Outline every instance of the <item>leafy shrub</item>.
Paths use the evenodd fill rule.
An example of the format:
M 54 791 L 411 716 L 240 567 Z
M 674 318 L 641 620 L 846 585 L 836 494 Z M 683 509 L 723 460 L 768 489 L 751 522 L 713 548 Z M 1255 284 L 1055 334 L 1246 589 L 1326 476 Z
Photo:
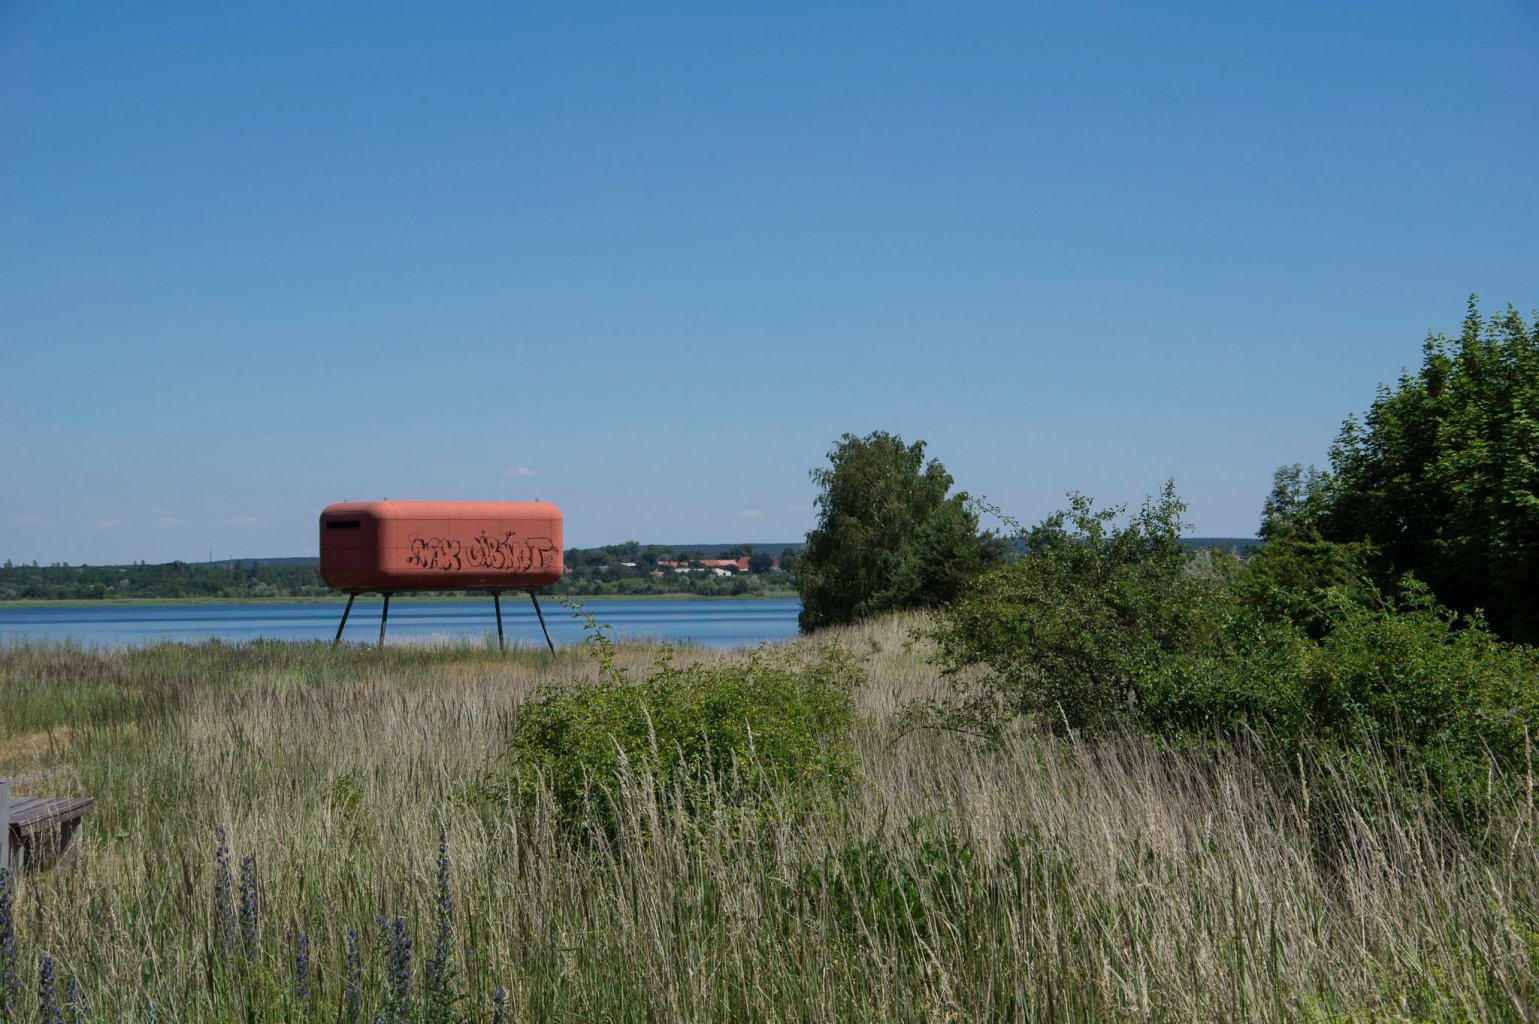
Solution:
M 1124 509 L 1095 510 L 1090 499 L 1072 493 L 1070 507 L 1027 533 L 1027 554 L 974 580 L 942 616 L 935 632 L 941 662 L 952 675 L 978 664 L 987 668 L 983 689 L 962 700 L 961 717 L 987 732 L 1015 715 L 1034 715 L 1053 726 L 1092 731 L 1140 717 L 1141 681 L 1165 656 L 1206 651 L 1220 643 L 1224 605 L 1232 600 L 1218 567 L 1207 575 L 1194 571 L 1192 558 L 1180 541 L 1184 506 L 1170 486 L 1122 527 L 1114 524 Z
M 944 723 L 990 734 L 1021 715 L 1053 728 L 1092 731 L 1132 726 L 1171 736 L 1246 726 L 1268 735 L 1290 760 L 1312 745 L 1384 752 L 1408 778 L 1463 814 L 1527 766 L 1530 738 L 1539 732 L 1539 652 L 1495 638 L 1478 616 L 1464 616 L 1437 605 L 1427 588 L 1408 578 L 1398 598 L 1385 597 L 1353 572 L 1354 553 L 1327 544 L 1292 548 L 1237 573 L 1218 562 L 1203 566 L 1176 543 L 1182 506 L 1169 488 L 1124 526 L 1112 527 L 1112 512 L 1094 513 L 1087 499 L 1075 496 L 1070 510 L 1034 530 L 1025 556 L 984 576 L 944 615 L 935 631 L 941 658 L 955 681 L 953 697 L 937 709 Z
M 604 820 L 608 812 L 589 798 L 594 791 L 610 789 L 625 771 L 651 776 L 661 787 L 697 792 L 705 785 L 733 800 L 748 797 L 768 787 L 780 791 L 844 785 L 853 773 L 853 692 L 864 676 L 849 654 L 836 646 L 808 652 L 760 649 L 740 660 L 678 667 L 665 652 L 643 679 L 632 679 L 616 666 L 606 637 L 593 636 L 602 671 L 595 684 L 541 687 L 521 706 L 509 743 L 509 760 L 526 795 L 542 785 L 552 794 L 559 812 L 572 821 L 591 813 Z
M 1166 652 L 1146 663 L 1137 680 L 1139 715 L 1133 723 L 1163 734 L 1222 731 L 1243 724 L 1283 739 L 1290 750 L 1293 740 L 1308 729 L 1308 679 L 1315 647 L 1306 634 L 1289 623 L 1268 620 L 1235 600 L 1212 602 L 1212 632 L 1201 647 Z
M 1398 602 L 1370 605 L 1343 600 L 1333 611 L 1330 631 L 1315 649 L 1307 678 L 1305 717 L 1298 725 L 1350 748 L 1372 744 L 1386 751 L 1413 775 L 1422 777 L 1445 805 L 1468 811 L 1500 781 L 1491 774 L 1522 773 L 1527 766 L 1530 738 L 1539 732 L 1539 651 L 1503 642 L 1491 634 L 1478 616 L 1462 616 L 1435 603 L 1426 587 L 1409 580 Z
M 1255 555 L 1251 556 L 1236 581 L 1241 600 L 1264 617 L 1296 624 L 1317 640 L 1329 629 L 1329 608 L 1343 597 L 1358 604 L 1371 605 L 1379 598 L 1368 568 L 1374 549 L 1366 543 L 1344 543 L 1323 539 L 1313 527 L 1278 530 Z

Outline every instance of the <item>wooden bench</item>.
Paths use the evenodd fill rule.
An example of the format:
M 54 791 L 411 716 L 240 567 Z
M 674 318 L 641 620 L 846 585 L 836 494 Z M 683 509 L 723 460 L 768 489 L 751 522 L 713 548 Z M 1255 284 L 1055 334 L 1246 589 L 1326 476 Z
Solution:
M 73 851 L 73 843 L 83 816 L 95 802 L 94 798 L 82 797 L 58 798 L 10 798 L 8 780 L 0 780 L 0 820 L 7 826 L 0 838 L 0 867 L 8 865 L 18 870 L 47 867 L 68 857 Z

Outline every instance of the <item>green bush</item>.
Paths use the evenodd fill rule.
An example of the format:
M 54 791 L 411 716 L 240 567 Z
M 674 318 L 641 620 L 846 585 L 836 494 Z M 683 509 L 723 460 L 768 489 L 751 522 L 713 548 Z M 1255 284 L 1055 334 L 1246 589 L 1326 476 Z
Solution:
M 1300 627 L 1317 640 L 1329 629 L 1329 608 L 1343 596 L 1353 602 L 1371 606 L 1378 598 L 1378 590 L 1372 582 L 1369 567 L 1374 548 L 1366 543 L 1343 543 L 1324 539 L 1311 527 L 1276 531 L 1261 549 L 1249 558 L 1235 581 L 1242 601 L 1266 618 L 1289 622 Z
M 589 815 L 605 821 L 611 812 L 605 805 L 617 782 L 625 773 L 651 777 L 661 787 L 693 794 L 706 788 L 733 801 L 773 791 L 780 793 L 843 786 L 852 776 L 854 760 L 851 732 L 854 719 L 853 692 L 864 676 L 848 653 L 833 646 L 812 651 L 760 649 L 739 660 L 678 667 L 665 653 L 643 679 L 632 679 L 616 667 L 606 638 L 594 635 L 602 672 L 596 683 L 538 689 L 520 708 L 509 742 L 509 759 L 519 787 L 529 796 L 542 786 L 550 792 L 560 813 L 573 822 Z
M 1408 578 L 1399 597 L 1384 597 L 1355 573 L 1355 553 L 1316 543 L 1279 552 L 1237 572 L 1218 560 L 1203 563 L 1175 543 L 1182 507 L 1169 488 L 1123 527 L 1112 527 L 1112 513 L 1094 513 L 1085 498 L 1035 531 L 1024 557 L 983 577 L 943 614 L 935 631 L 940 656 L 955 681 L 953 697 L 936 709 L 942 722 L 989 734 L 1023 715 L 1053 729 L 1092 731 L 1134 727 L 1173 737 L 1246 727 L 1261 732 L 1288 761 L 1315 747 L 1384 752 L 1408 780 L 1463 815 L 1508 782 L 1527 778 L 1530 739 L 1539 733 L 1539 651 L 1497 639 L 1478 616 L 1462 616 L 1436 604 L 1427 588 Z
M 1315 649 L 1307 680 L 1305 716 L 1299 725 L 1345 747 L 1377 746 L 1412 774 L 1423 779 L 1445 805 L 1469 811 L 1508 776 L 1527 776 L 1530 738 L 1539 733 L 1539 653 L 1529 647 L 1508 644 L 1493 636 L 1479 617 L 1462 616 L 1436 604 L 1425 586 L 1409 581 L 1399 601 L 1369 605 L 1344 600 L 1333 610 L 1330 631 Z
M 1167 655 L 1205 652 L 1220 644 L 1225 605 L 1232 603 L 1221 562 L 1202 573 L 1180 540 L 1184 507 L 1169 485 L 1159 499 L 1148 502 L 1125 526 L 1114 525 L 1123 509 L 1095 510 L 1089 498 L 1071 494 L 1071 507 L 1028 532 L 1027 554 L 974 580 L 942 615 L 934 635 L 942 664 L 953 675 L 978 665 L 987 669 L 981 691 L 966 682 L 949 710 L 986 732 L 1019 715 L 1034 715 L 1050 726 L 1092 731 L 1139 719 L 1142 681 Z

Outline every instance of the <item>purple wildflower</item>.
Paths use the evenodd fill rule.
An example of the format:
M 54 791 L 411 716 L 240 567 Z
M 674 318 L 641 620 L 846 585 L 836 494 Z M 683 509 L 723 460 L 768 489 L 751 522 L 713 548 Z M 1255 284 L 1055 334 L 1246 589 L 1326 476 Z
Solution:
M 20 994 L 20 987 L 14 925 L 14 876 L 9 868 L 0 867 L 0 1017 L 10 1021 L 15 1014 Z
M 83 998 L 78 978 L 72 973 L 68 978 L 65 991 L 65 1008 L 67 1024 L 80 1024 L 85 1018 L 83 1010 Z
M 506 1010 L 507 990 L 499 985 L 492 993 L 493 1009 L 492 1024 L 506 1024 Z
M 295 936 L 294 965 L 294 993 L 295 1001 L 301 1013 L 307 1015 L 311 1012 L 311 968 L 309 939 L 305 934 L 301 933 Z
M 412 963 L 411 938 L 402 918 L 398 916 L 392 920 L 380 919 L 385 928 L 387 991 L 387 1018 L 393 1022 L 405 1022 L 411 1015 Z
M 45 955 L 40 965 L 37 990 L 40 1024 L 62 1024 L 62 1016 L 57 1000 L 55 979 L 56 970 L 53 958 Z

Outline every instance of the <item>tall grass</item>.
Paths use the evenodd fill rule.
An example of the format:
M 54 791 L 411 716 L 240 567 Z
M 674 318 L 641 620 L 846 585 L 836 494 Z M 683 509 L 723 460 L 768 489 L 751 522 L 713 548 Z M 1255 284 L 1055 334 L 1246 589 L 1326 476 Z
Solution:
M 1539 861 L 1532 807 L 1520 800 L 1501 815 L 1502 841 L 1474 846 L 1402 791 L 1387 767 L 1379 791 L 1359 789 L 1325 832 L 1300 781 L 1269 774 L 1244 743 L 1188 754 L 1128 736 L 1093 743 L 1021 734 L 998 749 L 946 734 L 902 732 L 893 711 L 941 686 L 903 619 L 833 634 L 868 663 L 855 790 L 841 807 L 746 814 L 728 800 L 685 799 L 644 776 L 614 779 L 615 828 L 565 829 L 547 806 L 469 796 L 502 751 L 521 696 L 548 678 L 583 679 L 594 671 L 581 652 L 497 654 L 477 647 L 330 650 L 318 645 L 200 645 L 108 654 L 45 644 L 0 648 L 0 765 L 34 790 L 97 796 L 76 866 L 24 876 L 16 889 L 17 1021 L 44 1020 L 38 985 L 47 958 L 61 1015 L 72 980 L 91 1021 L 349 1020 L 405 1019 L 537 1020 L 1529 1020 L 1539 1015 Z M 226 933 L 240 929 L 242 858 L 255 882 L 255 945 Z M 453 1006 L 423 998 L 441 934 L 449 937 L 437 977 Z M 405 938 L 410 941 L 410 999 L 391 997 Z M 220 828 L 228 845 L 231 896 L 218 897 Z M 349 933 L 357 933 L 358 993 L 350 996 Z M 622 646 L 620 662 L 641 668 L 654 652 Z M 733 657 L 686 649 L 680 660 Z

